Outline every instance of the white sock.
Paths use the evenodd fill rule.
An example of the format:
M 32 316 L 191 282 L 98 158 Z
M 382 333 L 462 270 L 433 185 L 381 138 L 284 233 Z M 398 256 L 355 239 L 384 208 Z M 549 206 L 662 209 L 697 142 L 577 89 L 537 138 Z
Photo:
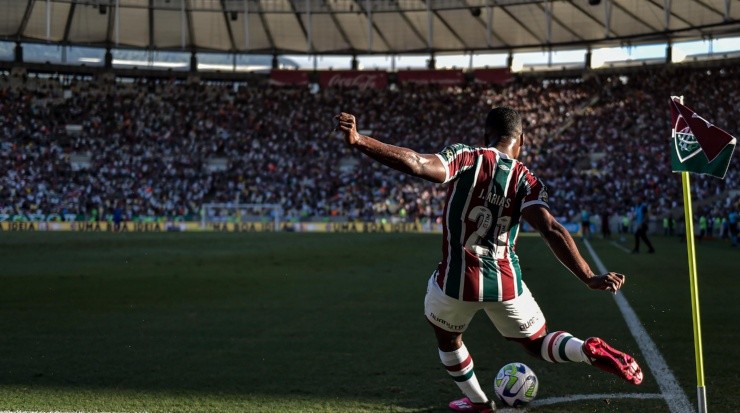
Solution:
M 452 352 L 445 352 L 439 349 L 439 355 L 442 362 L 445 367 L 463 393 L 474 403 L 483 403 L 488 401 L 488 398 L 481 388 L 479 383 L 474 373 L 473 367 L 474 365 L 471 357 L 464 343 L 460 348 Z
M 549 362 L 559 363 L 570 362 L 588 362 L 588 359 L 582 349 L 583 341 L 574 337 L 569 333 L 562 331 L 556 331 L 546 335 L 543 341 L 541 349 L 541 355 L 543 359 Z

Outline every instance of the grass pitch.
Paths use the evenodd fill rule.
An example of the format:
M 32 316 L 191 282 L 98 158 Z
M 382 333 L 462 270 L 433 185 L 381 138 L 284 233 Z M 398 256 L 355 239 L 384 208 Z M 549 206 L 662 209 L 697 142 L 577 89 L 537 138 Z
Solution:
M 413 234 L 293 234 L 287 233 L 179 234 L 4 233 L 0 239 L 0 410 L 49 411 L 183 412 L 442 412 L 459 392 L 440 364 L 433 336 L 423 317 L 423 300 L 427 279 L 439 260 L 440 236 Z M 623 291 L 694 406 L 696 378 L 685 245 L 676 239 L 653 237 L 659 253 L 630 255 L 606 241 L 592 242 L 607 267 L 629 275 Z M 716 241 L 698 244 L 699 272 L 706 381 L 710 412 L 740 411 L 735 395 L 740 393 L 738 330 L 734 322 L 740 315 L 735 291 L 740 273 L 738 250 Z M 589 291 L 559 265 L 539 238 L 521 238 L 518 247 L 526 280 L 545 313 L 550 329 L 564 329 L 582 338 L 597 334 L 632 354 L 647 367 L 610 294 Z M 484 389 L 492 396 L 492 379 L 499 367 L 514 360 L 528 363 L 540 378 L 539 400 L 572 395 L 661 393 L 650 371 L 639 388 L 582 364 L 554 365 L 530 358 L 516 345 L 503 340 L 481 313 L 464 337 Z M 537 412 L 668 412 L 667 404 L 660 399 L 628 399 L 615 396 L 529 408 Z

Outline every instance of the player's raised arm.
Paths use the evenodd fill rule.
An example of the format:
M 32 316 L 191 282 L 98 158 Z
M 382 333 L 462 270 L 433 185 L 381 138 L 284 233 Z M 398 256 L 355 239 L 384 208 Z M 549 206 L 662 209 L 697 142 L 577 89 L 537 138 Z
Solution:
M 386 144 L 371 137 L 362 135 L 357 132 L 355 116 L 343 112 L 335 117 L 338 122 L 337 130 L 341 130 L 345 136 L 345 140 L 347 144 L 358 149 L 372 158 L 386 165 L 399 171 L 437 183 L 445 182 L 446 174 L 445 167 L 439 158 L 433 154 L 421 154 L 407 148 Z
M 601 275 L 595 275 L 588 264 L 580 254 L 575 242 L 568 232 L 549 212 L 546 208 L 540 205 L 535 205 L 525 208 L 522 212 L 522 216 L 533 228 L 537 230 L 558 259 L 565 266 L 591 289 L 616 292 L 624 284 L 625 276 L 621 274 L 611 272 Z

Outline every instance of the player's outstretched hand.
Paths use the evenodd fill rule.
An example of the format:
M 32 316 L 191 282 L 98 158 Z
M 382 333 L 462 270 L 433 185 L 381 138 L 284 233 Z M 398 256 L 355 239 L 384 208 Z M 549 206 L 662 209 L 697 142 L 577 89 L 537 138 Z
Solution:
M 594 290 L 600 290 L 609 291 L 615 293 L 621 288 L 625 281 L 626 277 L 622 274 L 610 272 L 602 275 L 596 275 L 588 279 L 587 283 L 588 287 Z
M 344 133 L 345 140 L 347 144 L 352 145 L 356 144 L 360 138 L 359 134 L 356 128 L 356 119 L 354 115 L 347 113 L 343 112 L 334 117 L 338 123 L 335 130 L 340 131 Z

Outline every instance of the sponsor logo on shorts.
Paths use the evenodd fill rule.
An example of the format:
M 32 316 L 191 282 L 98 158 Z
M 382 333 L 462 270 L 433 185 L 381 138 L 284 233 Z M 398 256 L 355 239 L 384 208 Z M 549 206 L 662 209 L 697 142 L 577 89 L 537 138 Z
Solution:
M 534 325 L 539 320 L 539 316 L 534 316 L 524 323 L 519 325 L 519 327 L 520 331 L 524 331 L 528 329 Z
M 430 312 L 430 317 L 435 321 L 444 325 L 451 330 L 463 330 L 465 326 L 464 324 L 462 325 L 454 325 L 450 323 L 445 320 L 440 318 L 433 313 Z

